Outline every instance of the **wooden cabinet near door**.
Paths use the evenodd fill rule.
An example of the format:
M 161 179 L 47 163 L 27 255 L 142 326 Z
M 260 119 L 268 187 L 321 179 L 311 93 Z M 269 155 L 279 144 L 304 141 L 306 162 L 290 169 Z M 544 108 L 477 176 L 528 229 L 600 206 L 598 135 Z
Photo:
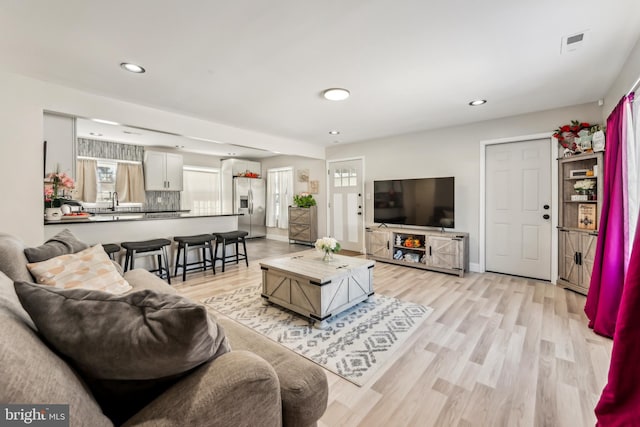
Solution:
M 559 181 L 558 192 L 559 200 L 558 237 L 558 277 L 557 284 L 586 295 L 588 292 L 595 256 L 603 195 L 603 153 L 582 154 L 559 159 Z M 575 188 L 576 182 L 586 180 L 593 182 L 593 189 L 588 195 L 580 194 Z M 583 210 L 591 211 L 590 215 L 584 215 Z
M 313 206 L 306 208 L 294 207 L 290 206 L 288 209 L 289 219 L 289 232 L 288 237 L 290 241 L 304 242 L 313 244 L 317 239 L 317 206 Z
M 560 230 L 560 237 L 559 241 L 561 258 L 559 265 L 559 277 L 558 281 L 561 285 L 580 293 L 587 294 L 594 263 L 597 240 L 597 233 L 587 233 L 576 231 Z

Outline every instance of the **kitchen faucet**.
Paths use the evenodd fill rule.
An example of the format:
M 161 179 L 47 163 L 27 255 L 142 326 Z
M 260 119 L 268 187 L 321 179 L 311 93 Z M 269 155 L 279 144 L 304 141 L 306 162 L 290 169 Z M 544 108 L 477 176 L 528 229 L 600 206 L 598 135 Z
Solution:
M 118 195 L 118 193 L 114 191 L 112 194 L 111 205 L 111 210 L 114 211 L 116 210 L 116 206 L 119 206 Z

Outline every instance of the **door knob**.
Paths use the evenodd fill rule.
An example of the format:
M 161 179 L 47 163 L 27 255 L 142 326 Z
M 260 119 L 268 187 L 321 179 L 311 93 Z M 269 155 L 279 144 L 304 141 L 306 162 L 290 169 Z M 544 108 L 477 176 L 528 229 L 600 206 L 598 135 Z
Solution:
M 550 217 L 550 215 L 546 214 L 544 214 L 543 217 L 543 219 L 549 219 Z
M 546 204 L 542 207 L 546 210 L 547 210 L 551 207 L 547 204 Z

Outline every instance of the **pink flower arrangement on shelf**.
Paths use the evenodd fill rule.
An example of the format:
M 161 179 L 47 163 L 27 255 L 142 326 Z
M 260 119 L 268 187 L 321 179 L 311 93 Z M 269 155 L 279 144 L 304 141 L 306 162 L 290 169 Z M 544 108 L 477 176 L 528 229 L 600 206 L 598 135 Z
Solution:
M 45 207 L 58 207 L 62 204 L 61 199 L 65 197 L 65 192 L 73 190 L 75 187 L 75 183 L 73 179 L 65 173 L 56 171 L 49 174 L 45 177 L 44 194 Z

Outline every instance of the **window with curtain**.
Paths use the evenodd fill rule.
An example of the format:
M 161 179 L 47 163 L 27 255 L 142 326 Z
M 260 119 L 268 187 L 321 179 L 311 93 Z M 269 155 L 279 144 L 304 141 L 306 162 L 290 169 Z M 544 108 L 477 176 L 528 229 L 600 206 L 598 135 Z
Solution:
M 183 166 L 183 190 L 181 194 L 181 208 L 197 214 L 207 214 L 212 213 L 217 214 L 221 213 L 220 188 L 220 169 L 189 166 Z
M 117 162 L 115 187 L 118 194 L 118 201 L 125 203 L 144 203 L 145 201 L 144 176 L 142 164 L 138 162 L 133 163 L 127 162 Z
M 77 200 L 92 203 L 97 202 L 97 178 L 98 172 L 97 161 L 93 159 L 78 159 L 76 167 L 76 186 L 74 190 L 73 197 Z
M 283 229 L 288 229 L 288 208 L 291 204 L 293 199 L 293 167 L 285 167 L 287 168 L 267 169 L 267 194 L 266 217 L 266 223 L 267 227 L 275 227 Z

